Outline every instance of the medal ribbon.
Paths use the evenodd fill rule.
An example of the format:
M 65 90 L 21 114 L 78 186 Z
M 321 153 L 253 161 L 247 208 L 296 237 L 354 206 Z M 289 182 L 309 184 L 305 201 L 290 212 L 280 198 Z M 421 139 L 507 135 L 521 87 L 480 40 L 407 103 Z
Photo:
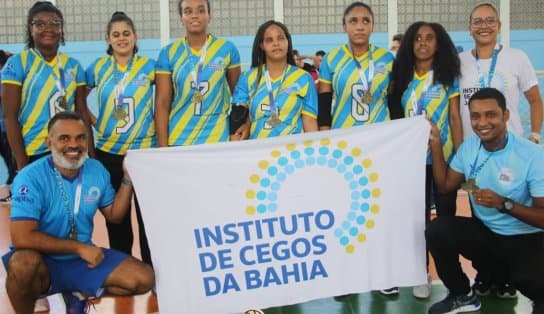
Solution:
M 128 86 L 128 78 L 130 74 L 135 56 L 130 58 L 126 72 L 123 74 L 123 78 L 117 82 L 114 89 L 115 95 L 116 105 L 118 108 L 122 108 L 122 106 L 125 96 L 124 98 L 124 94 L 127 84 Z M 116 59 L 114 58 L 113 57 L 115 65 L 115 72 L 114 77 L 117 77 L 117 73 L 121 74 L 121 72 L 118 67 L 118 63 L 114 60 Z
M 55 78 L 55 84 L 59 92 L 61 97 L 66 95 L 65 84 L 65 74 L 63 68 L 61 57 L 59 52 L 57 52 L 57 68 L 59 72 L 59 76 L 56 75 L 55 71 L 52 71 L 53 75 Z M 31 50 L 45 61 L 45 59 L 39 50 L 35 49 Z
M 475 51 L 475 56 L 476 66 L 478 74 L 480 86 L 482 88 L 487 87 L 491 87 L 491 84 L 495 71 L 498 55 L 500 48 L 498 44 L 496 44 L 493 52 L 492 59 L 488 74 L 487 83 L 488 84 L 486 84 L 484 76 L 481 70 L 480 60 L 476 48 Z
M 372 51 L 372 45 L 369 44 L 368 55 L 368 77 L 367 79 L 366 74 L 362 67 L 361 63 L 356 59 L 355 55 L 351 49 L 352 57 L 352 58 L 358 70 L 362 85 L 363 85 L 364 93 L 369 92 L 370 92 L 372 81 L 373 80 L 375 71 L 373 58 Z M 366 104 L 369 105 L 371 104 Z
M 479 147 L 478 152 L 474 161 L 470 168 L 471 168 L 470 171 L 469 178 L 473 178 L 475 179 L 478 174 L 490 158 L 498 149 L 500 147 L 506 143 L 508 138 L 508 134 L 506 134 L 504 138 L 498 143 L 493 151 L 494 152 L 489 153 L 487 157 L 480 165 L 476 167 L 478 160 L 479 155 L 482 147 L 483 146 L 481 142 Z
M 202 49 L 200 55 L 199 60 L 196 66 L 197 70 L 196 72 L 194 68 L 191 72 L 190 71 L 192 77 L 195 84 L 194 89 L 198 92 L 200 92 L 200 81 L 202 73 L 203 66 L 205 59 L 207 51 L 208 41 L 208 35 Z M 188 40 L 186 40 L 187 48 L 188 53 L 192 53 L 191 52 Z
M 416 88 L 413 88 L 411 92 L 410 100 L 412 104 L 412 108 L 415 115 L 421 115 L 423 110 L 423 102 L 426 96 L 426 93 L 432 82 L 434 77 L 434 72 L 432 69 L 428 74 L 428 75 L 424 83 L 423 89 L 418 100 L 415 92 Z
M 82 168 L 79 172 L 77 177 L 78 183 L 76 189 L 76 193 L 74 198 L 74 202 L 73 213 L 70 209 L 68 200 L 68 196 L 66 192 L 63 180 L 61 174 L 55 166 L 52 160 L 51 161 L 52 167 L 60 190 L 62 195 L 64 205 L 69 218 L 70 223 L 70 227 L 69 236 L 71 235 L 72 230 L 76 230 L 76 218 L 80 208 L 81 195 L 82 189 Z
M 267 86 L 268 95 L 270 106 L 270 112 L 273 113 L 278 113 L 278 107 L 275 102 L 274 92 L 270 75 L 268 69 L 266 68 L 265 72 L 266 88 Z M 279 86 L 278 91 L 276 94 L 277 95 L 281 89 L 287 68 L 287 65 L 286 65 L 283 72 Z

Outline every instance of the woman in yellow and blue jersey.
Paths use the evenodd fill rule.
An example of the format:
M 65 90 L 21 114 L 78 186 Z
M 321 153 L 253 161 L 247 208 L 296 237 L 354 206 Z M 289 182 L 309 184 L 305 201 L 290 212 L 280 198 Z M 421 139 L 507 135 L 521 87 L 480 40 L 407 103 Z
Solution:
M 232 100 L 233 104 L 249 107 L 250 135 L 252 139 L 278 136 L 318 130 L 317 123 L 317 94 L 314 82 L 310 74 L 297 66 L 293 57 L 291 36 L 284 24 L 274 21 L 268 21 L 260 26 L 255 37 L 253 45 L 251 68 L 241 76 L 235 89 Z M 237 134 L 233 134 L 233 139 L 237 139 Z
M 178 7 L 182 23 L 186 29 L 186 36 L 163 48 L 158 57 L 156 69 L 156 104 L 155 121 L 157 129 L 158 146 L 178 146 L 227 141 L 229 137 L 228 122 L 228 113 L 230 109 L 230 94 L 233 90 L 240 74 L 240 58 L 238 49 L 230 42 L 207 33 L 207 27 L 211 18 L 209 0 L 179 0 Z
M 85 78 L 84 70 L 77 60 L 59 51 L 60 45 L 64 44 L 64 21 L 62 12 L 48 1 L 38 1 L 30 9 L 27 16 L 26 49 L 10 58 L 2 70 L 2 97 L 7 135 L 18 171 L 27 164 L 49 153 L 46 143 L 47 123 L 55 113 L 66 110 L 77 111 L 88 122 L 86 103 Z M 90 155 L 94 155 L 94 145 L 90 145 Z M 92 144 L 92 135 L 89 140 Z
M 374 16 L 371 7 L 364 3 L 356 1 L 345 8 L 343 16 L 343 27 L 348 36 L 348 43 L 334 49 L 323 58 L 320 69 L 319 78 L 319 111 L 318 122 L 321 130 L 344 128 L 360 125 L 364 125 L 389 120 L 389 116 L 387 104 L 387 91 L 394 56 L 385 49 L 377 47 L 369 42 L 373 30 Z M 334 99 L 334 104 L 331 108 Z
M 96 88 L 98 110 L 95 123 L 96 137 L 96 156 L 103 164 L 109 172 L 112 185 L 117 192 L 123 182 L 123 161 L 127 150 L 156 147 L 155 127 L 153 117 L 153 86 L 155 79 L 155 61 L 137 54 L 137 36 L 133 22 L 124 12 L 115 12 L 108 23 L 106 36 L 108 44 L 107 55 L 99 58 L 92 63 L 87 70 L 87 85 L 89 89 Z M 129 209 L 120 224 L 107 223 L 110 247 L 129 254 L 132 252 L 133 236 Z M 151 265 L 150 253 L 139 206 L 136 198 L 136 211 L 138 220 L 142 261 Z
M 454 152 L 462 142 L 462 130 L 459 105 L 459 86 L 457 77 L 460 73 L 460 61 L 455 46 L 445 29 L 439 23 L 416 22 L 407 29 L 395 60 L 392 74 L 389 105 L 392 118 L 409 117 L 419 115 L 425 115 L 440 131 L 443 152 L 447 162 L 451 161 Z M 435 204 L 437 215 L 455 216 L 457 191 L 446 194 L 440 194 L 435 186 L 432 173 L 431 158 L 429 153 L 427 159 L 425 199 L 425 207 L 426 223 L 430 223 L 430 212 L 433 199 Z M 419 298 L 428 298 L 431 291 L 430 284 L 414 287 L 413 294 Z

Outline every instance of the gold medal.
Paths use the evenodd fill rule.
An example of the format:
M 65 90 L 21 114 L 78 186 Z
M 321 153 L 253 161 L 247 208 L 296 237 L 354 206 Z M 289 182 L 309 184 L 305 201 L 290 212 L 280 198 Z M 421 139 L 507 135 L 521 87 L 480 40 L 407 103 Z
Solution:
M 469 178 L 466 182 L 461 185 L 461 188 L 465 191 L 470 193 L 474 191 L 475 190 L 479 189 L 475 182 L 475 178 Z
M 73 240 L 77 241 L 77 232 L 75 226 L 72 226 L 70 232 L 69 237 L 72 241 Z
M 203 99 L 203 96 L 201 92 L 199 91 L 195 91 L 193 94 L 192 99 L 193 103 L 197 104 L 198 103 L 202 103 Z
M 370 92 L 369 90 L 368 90 L 363 93 L 363 98 L 362 96 L 363 103 L 368 105 L 372 103 L 374 99 L 374 97 Z
M 58 105 L 61 109 L 66 110 L 68 109 L 68 104 L 65 96 L 63 95 L 64 96 L 60 96 L 58 100 Z
M 273 127 L 280 124 L 282 122 L 279 118 L 277 113 L 272 113 L 267 121 L 268 124 Z
M 121 120 L 125 119 L 126 115 L 127 114 L 123 111 L 122 107 L 118 106 L 115 112 L 114 113 L 114 117 L 119 120 Z

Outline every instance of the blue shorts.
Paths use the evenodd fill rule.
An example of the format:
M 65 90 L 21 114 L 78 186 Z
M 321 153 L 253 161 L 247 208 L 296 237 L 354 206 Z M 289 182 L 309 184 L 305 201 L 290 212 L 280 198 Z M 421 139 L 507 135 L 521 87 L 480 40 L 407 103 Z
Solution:
M 68 259 L 55 259 L 42 253 L 42 257 L 50 273 L 51 284 L 49 290 L 43 295 L 51 295 L 64 292 L 81 292 L 90 296 L 100 297 L 104 293 L 103 285 L 110 273 L 123 261 L 130 256 L 122 252 L 106 248 L 102 248 L 104 254 L 104 258 L 102 262 L 94 268 L 89 268 L 87 262 L 80 258 Z M 12 249 L 1 258 L 7 271 L 9 258 L 16 252 Z

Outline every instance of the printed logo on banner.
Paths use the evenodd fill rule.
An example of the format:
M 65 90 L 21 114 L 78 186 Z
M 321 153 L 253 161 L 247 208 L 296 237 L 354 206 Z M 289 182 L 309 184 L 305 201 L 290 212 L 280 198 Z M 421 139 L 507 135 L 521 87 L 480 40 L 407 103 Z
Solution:
M 357 244 L 362 245 L 366 240 L 366 231 L 374 228 L 375 222 L 371 215 L 377 215 L 381 209 L 377 201 L 381 195 L 381 189 L 375 185 L 379 180 L 379 174 L 372 171 L 372 159 L 364 157 L 360 148 L 350 148 L 346 141 L 341 141 L 334 143 L 327 138 L 320 140 L 317 146 L 313 141 L 306 141 L 302 145 L 292 144 L 286 145 L 285 151 L 275 150 L 271 152 L 272 160 L 259 160 L 258 165 L 259 173 L 252 173 L 249 178 L 252 187 L 245 192 L 245 197 L 249 200 L 249 204 L 246 208 L 246 213 L 250 216 L 273 213 L 279 210 L 277 202 L 282 184 L 287 180 L 289 176 L 306 167 L 327 167 L 335 170 L 343 177 L 351 192 L 351 205 L 346 217 L 334 231 L 334 236 L 338 239 L 338 243 L 345 248 L 345 252 L 349 254 L 354 252 Z

